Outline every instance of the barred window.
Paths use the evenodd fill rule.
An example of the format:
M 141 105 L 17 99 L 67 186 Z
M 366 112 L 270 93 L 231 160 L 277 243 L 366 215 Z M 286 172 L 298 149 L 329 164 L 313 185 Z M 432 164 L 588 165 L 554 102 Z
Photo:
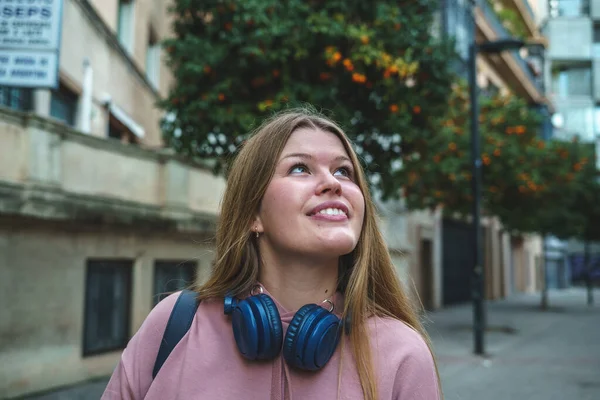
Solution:
M 75 126 L 76 122 L 78 102 L 78 95 L 70 90 L 68 88 L 61 84 L 57 90 L 53 90 L 51 95 L 50 114 L 53 117 L 65 123 L 70 126 Z
M 129 339 L 131 295 L 131 279 L 133 262 L 129 260 L 88 260 L 86 274 L 85 311 L 83 356 L 123 349 L 126 345 Z
M 23 88 L 15 88 L 0 86 L 0 106 L 4 106 L 15 110 L 24 111 L 28 111 L 32 110 L 33 106 L 33 93 L 31 89 Z

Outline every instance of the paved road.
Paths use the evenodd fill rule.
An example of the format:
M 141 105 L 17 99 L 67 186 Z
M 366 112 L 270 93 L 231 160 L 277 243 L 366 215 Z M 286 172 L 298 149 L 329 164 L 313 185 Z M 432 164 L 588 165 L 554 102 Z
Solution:
M 59 390 L 52 392 L 29 397 L 23 398 L 23 400 L 99 400 L 108 382 L 108 378 L 97 380 L 72 387 Z
M 450 308 L 429 315 L 431 322 L 427 324 L 435 346 L 446 400 L 513 400 L 600 400 L 600 306 L 587 307 L 585 292 L 579 288 L 550 292 L 550 310 L 543 312 L 539 308 L 540 296 L 520 295 L 498 302 L 488 303 L 488 331 L 486 335 L 486 354 L 485 358 L 473 356 L 473 335 L 471 329 L 472 309 L 469 305 Z M 600 291 L 595 291 L 595 300 L 600 303 Z
M 592 307 L 585 306 L 586 297 L 584 290 L 576 288 L 550 292 L 550 309 L 542 312 L 539 307 L 539 295 L 515 295 L 509 299 L 487 304 L 488 328 L 486 335 L 486 357 L 473 356 L 473 337 L 471 329 L 472 311 L 469 305 L 452 307 L 429 314 L 426 326 L 432 337 L 437 356 L 446 400 L 600 400 L 600 289 L 595 292 L 596 305 Z M 100 397 L 107 380 L 100 380 L 68 389 L 31 397 L 26 400 L 95 400 Z

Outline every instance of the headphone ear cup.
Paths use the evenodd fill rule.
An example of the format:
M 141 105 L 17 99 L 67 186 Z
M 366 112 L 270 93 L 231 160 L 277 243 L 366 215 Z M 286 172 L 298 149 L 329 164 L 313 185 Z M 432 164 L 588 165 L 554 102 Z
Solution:
M 261 359 L 272 359 L 276 357 L 281 350 L 283 339 L 283 335 L 282 333 L 283 329 L 280 315 L 276 305 L 272 298 L 265 294 L 261 294 L 256 297 L 263 303 L 269 323 L 268 328 L 264 330 L 264 335 L 268 337 L 268 345 L 265 339 L 265 345 L 262 352 L 265 356 Z
M 299 369 L 313 371 L 321 369 L 329 360 L 335 351 L 339 341 L 340 331 L 340 320 L 332 313 L 315 304 L 307 304 L 297 311 L 289 325 L 284 342 L 283 353 L 285 361 L 291 366 Z
M 232 327 L 236 343 L 241 354 L 246 358 L 252 360 L 265 360 L 274 358 L 280 351 L 282 343 L 282 329 L 280 316 L 276 306 L 272 299 L 263 294 L 259 294 L 240 301 L 232 313 Z

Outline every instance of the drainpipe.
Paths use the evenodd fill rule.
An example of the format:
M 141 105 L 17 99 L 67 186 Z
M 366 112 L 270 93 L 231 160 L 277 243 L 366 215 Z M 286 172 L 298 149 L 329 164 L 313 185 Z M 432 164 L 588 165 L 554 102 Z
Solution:
M 80 119 L 79 130 L 84 133 L 89 134 L 91 130 L 92 105 L 93 89 L 93 70 L 88 58 L 85 58 L 83 62 L 83 79 L 81 101 L 81 115 Z

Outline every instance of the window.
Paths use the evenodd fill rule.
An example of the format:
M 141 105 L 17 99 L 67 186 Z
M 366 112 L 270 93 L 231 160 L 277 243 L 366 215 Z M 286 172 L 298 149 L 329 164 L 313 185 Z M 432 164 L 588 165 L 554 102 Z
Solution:
M 155 263 L 154 274 L 154 288 L 153 303 L 156 304 L 171 293 L 184 289 L 194 282 L 196 278 L 197 263 L 193 262 L 169 261 L 158 261 Z
M 78 100 L 78 96 L 70 90 L 61 84 L 57 90 L 53 90 L 51 94 L 50 115 L 55 118 L 65 123 L 70 126 L 75 126 Z
M 132 260 L 89 260 L 87 264 L 86 281 L 83 356 L 121 349 L 125 347 L 129 338 L 129 324 L 131 297 L 131 282 Z
M 109 118 L 109 122 L 108 137 L 114 139 L 118 140 L 125 144 L 134 144 L 139 145 L 140 142 L 138 138 L 130 129 L 111 113 L 110 112 Z
M 588 16 L 590 12 L 590 4 L 589 0 L 549 0 L 550 12 L 551 17 L 573 17 Z
M 119 41 L 122 45 L 129 53 L 133 53 L 134 29 L 134 0 L 119 0 L 118 7 L 117 36 Z
M 469 47 L 471 40 L 471 19 L 469 9 L 470 6 L 468 0 L 449 0 L 445 2 L 446 16 L 446 30 L 447 34 L 455 38 L 456 50 L 463 60 L 467 60 L 468 56 Z
M 600 23 L 596 23 L 594 26 L 593 39 L 594 43 L 600 43 Z
M 600 24 L 595 24 L 593 29 L 593 57 L 596 58 L 600 58 Z
M 577 96 L 591 96 L 592 92 L 591 69 L 589 66 L 560 66 L 552 68 L 552 92 L 560 97 Z
M 109 100 L 104 103 L 109 120 L 107 135 L 110 138 L 121 140 L 124 143 L 133 143 L 138 144 L 145 135 L 145 131 L 143 127 L 136 122 L 126 111 L 122 109 L 113 102 Z
M 568 138 L 572 137 L 577 134 L 582 141 L 594 141 L 594 106 L 581 106 L 573 105 L 570 107 L 562 107 L 560 111 L 563 118 L 563 132 Z
M 146 52 L 146 77 L 155 88 L 159 88 L 160 70 L 160 45 L 158 41 L 157 37 L 152 29 L 150 29 Z
M 15 110 L 26 111 L 31 111 L 33 104 L 32 97 L 33 99 L 32 90 L 28 89 L 16 88 L 12 88 L 0 86 L 0 106 L 4 106 Z

